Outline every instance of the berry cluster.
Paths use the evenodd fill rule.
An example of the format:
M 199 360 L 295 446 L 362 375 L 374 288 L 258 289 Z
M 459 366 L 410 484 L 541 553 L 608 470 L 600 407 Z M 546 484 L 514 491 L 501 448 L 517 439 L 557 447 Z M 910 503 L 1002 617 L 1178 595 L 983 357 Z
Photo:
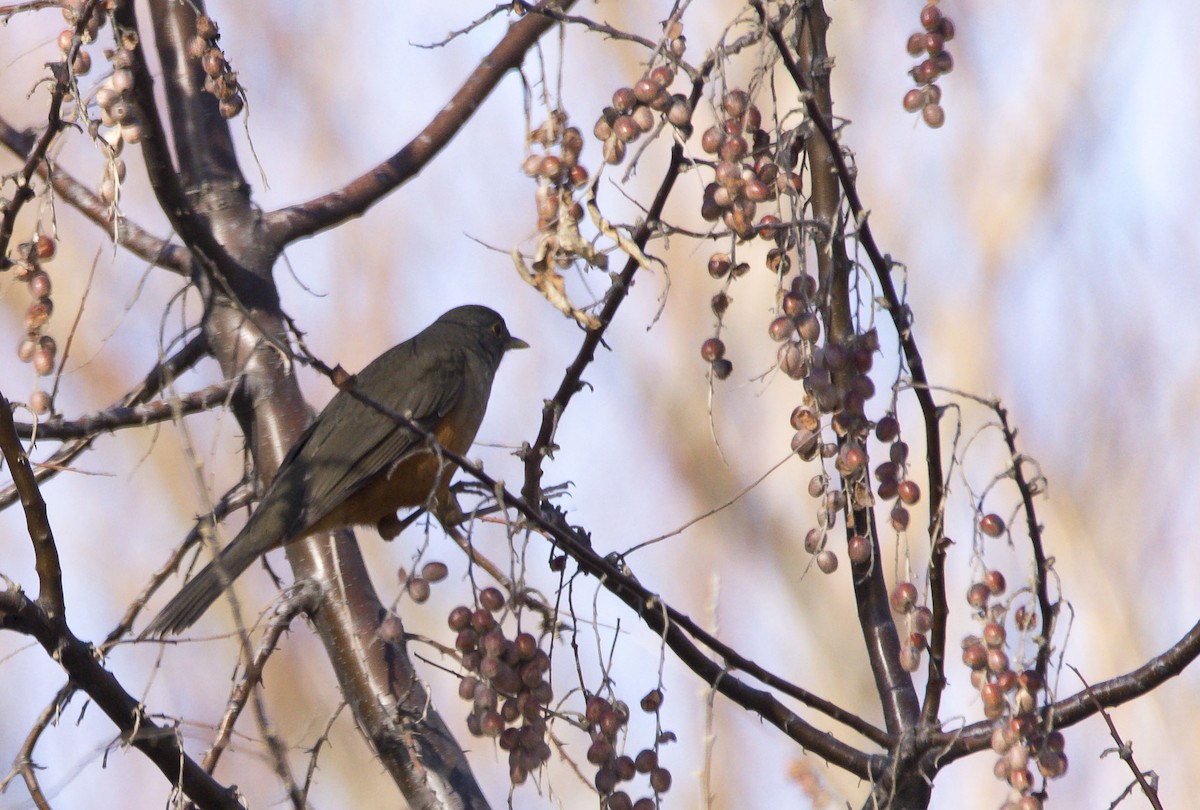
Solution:
M 588 762 L 598 767 L 593 783 L 601 796 L 606 798 L 605 807 L 609 810 L 652 810 L 657 806 L 654 798 L 644 797 L 634 801 L 625 790 L 617 790 L 619 783 L 632 781 L 639 773 L 648 775 L 651 788 L 657 796 L 668 791 L 672 782 L 671 772 L 659 764 L 657 752 L 653 749 L 643 749 L 634 757 L 616 754 L 618 737 L 629 721 L 629 707 L 622 701 L 612 702 L 600 696 L 592 695 L 587 698 L 584 720 L 593 740 L 586 753 Z M 649 714 L 658 711 L 663 699 L 662 691 L 656 689 L 647 694 L 641 701 L 641 708 Z M 663 734 L 664 739 L 673 739 L 673 734 Z
M 790 414 L 790 424 L 795 431 L 790 447 L 805 460 L 832 459 L 834 469 L 844 483 L 844 490 L 828 488 L 829 478 L 824 472 L 813 477 L 808 484 L 809 495 L 818 500 L 817 525 L 806 534 L 804 545 L 822 572 L 831 574 L 838 566 L 837 554 L 826 547 L 827 535 L 844 509 L 868 509 L 873 503 L 866 472 L 869 460 L 866 444 L 872 424 L 865 416 L 865 404 L 876 392 L 869 375 L 878 346 L 878 335 L 873 329 L 840 342 L 827 340 L 824 346 L 815 345 L 820 333 L 819 322 L 811 308 L 816 283 L 810 277 L 800 274 L 782 298 L 782 314 L 772 321 L 769 331 L 772 337 L 783 342 L 779 352 L 779 367 L 790 378 L 803 380 L 806 395 Z M 869 563 L 873 552 L 870 541 L 857 533 L 851 537 L 847 550 L 853 564 Z M 908 446 L 898 441 L 891 447 L 892 466 L 903 465 Z M 828 426 L 840 441 L 821 442 L 824 414 L 830 414 Z M 907 525 L 907 511 L 893 512 L 893 526 L 902 531 Z M 887 415 L 880 420 L 886 436 L 894 420 Z M 919 498 L 919 489 L 912 485 L 912 502 Z
M 241 112 L 244 106 L 244 91 L 238 81 L 238 74 L 232 70 L 223 52 L 217 44 L 220 34 L 216 22 L 209 17 L 204 15 L 197 17 L 195 36 L 188 42 L 188 53 L 192 58 L 199 59 L 205 74 L 204 90 L 217 98 L 219 112 L 222 117 L 228 119 L 235 117 Z
M 448 568 L 445 563 L 438 561 L 431 561 L 423 566 L 419 574 L 409 574 L 402 566 L 398 572 L 398 578 L 402 584 L 407 595 L 417 604 L 422 604 L 428 600 L 431 594 L 431 584 L 445 580 L 448 574 Z
M 137 144 L 142 138 L 142 129 L 136 117 L 133 105 L 127 96 L 133 89 L 132 55 L 128 49 L 120 48 L 108 53 L 113 69 L 112 74 L 96 89 L 94 98 L 99 109 L 99 119 L 92 122 L 94 134 L 99 135 L 107 146 L 110 158 L 105 165 L 99 187 L 99 196 L 106 205 L 114 205 L 118 199 L 120 184 L 124 181 L 126 170 L 125 162 L 119 157 L 125 144 Z
M 780 327 L 778 318 L 772 322 L 772 335 L 778 339 L 783 332 L 783 344 L 779 353 L 781 370 L 790 377 L 802 380 L 805 393 L 804 401 L 792 412 L 791 423 L 798 432 L 792 443 L 806 460 L 815 457 L 815 450 L 805 453 L 800 447 L 809 448 L 820 426 L 820 414 L 831 414 L 830 426 L 838 437 L 845 440 L 836 452 L 838 472 L 847 477 L 856 477 L 865 467 L 867 460 L 863 446 L 872 423 L 864 416 L 865 404 L 876 392 L 869 375 L 878 346 L 878 336 L 873 329 L 840 342 L 827 339 L 824 345 L 817 347 L 814 335 L 819 334 L 819 324 L 812 312 L 802 308 L 795 319 L 787 315 L 789 297 L 785 294 L 785 323 Z M 793 306 L 799 309 L 810 305 L 802 299 Z M 790 332 L 786 326 L 796 324 Z
M 954 38 L 955 28 L 950 18 L 943 15 L 937 4 L 937 0 L 930 0 L 920 12 L 920 22 L 924 30 L 912 33 L 907 41 L 907 52 L 915 58 L 924 54 L 925 58 L 911 70 L 911 74 L 918 87 L 908 90 L 903 100 L 904 109 L 910 112 L 921 111 L 924 122 L 931 128 L 940 128 L 945 120 L 945 112 L 940 104 L 941 90 L 935 82 L 941 76 L 953 70 L 953 60 L 945 45 Z
M 933 614 L 929 607 L 918 604 L 920 595 L 915 583 L 906 581 L 898 584 L 890 594 L 890 603 L 893 611 L 899 615 L 906 617 L 908 634 L 902 643 L 900 655 L 900 664 L 907 672 L 915 672 L 920 666 L 922 653 L 928 646 L 927 634 L 933 626 Z M 856 553 L 854 539 L 852 537 L 849 554 L 853 561 Z M 867 538 L 857 538 L 865 542 Z
M 665 114 L 666 120 L 674 126 L 686 132 L 692 118 L 692 109 L 687 97 L 681 94 L 670 94 L 669 89 L 675 77 L 675 70 L 666 64 L 650 69 L 633 87 L 621 87 L 614 92 L 611 106 L 604 108 L 593 129 L 594 136 L 603 142 L 604 161 L 615 166 L 625 159 L 627 145 L 655 127 L 659 118 L 658 114 Z
M 574 198 L 575 190 L 585 185 L 589 178 L 588 169 L 579 161 L 585 140 L 577 127 L 565 126 L 565 117 L 556 114 L 530 134 L 531 143 L 541 147 L 542 153 L 532 153 L 525 158 L 522 168 L 526 175 L 537 180 L 538 186 L 535 195 L 538 231 L 552 238 L 561 220 L 565 219 L 577 224 L 584 216 L 583 208 Z M 569 266 L 571 259 L 569 255 L 556 256 L 556 263 L 561 267 Z M 555 246 L 551 244 L 551 252 L 557 254 Z
M 916 505 L 920 501 L 921 491 L 918 483 L 906 477 L 909 446 L 899 438 L 899 422 L 893 414 L 887 414 L 876 423 L 875 435 L 879 441 L 889 445 L 889 460 L 878 465 L 875 470 L 877 483 L 876 494 L 884 501 L 898 500 L 890 512 L 889 522 L 896 531 L 906 531 L 910 521 L 909 507 Z
M 762 115 L 745 90 L 734 87 L 724 94 L 717 112 L 718 122 L 701 134 L 701 147 L 706 153 L 715 155 L 714 178 L 705 188 L 701 204 L 701 215 L 708 222 L 723 221 L 737 240 L 746 241 L 757 235 L 776 244 L 767 254 L 766 268 L 781 277 L 787 275 L 790 265 L 785 249 L 795 244 L 789 228 L 774 214 L 764 215 L 755 223 L 758 204 L 775 201 L 780 195 L 798 193 L 800 186 L 800 175 L 781 169 L 772 153 L 770 137 L 762 127 Z M 729 282 L 745 275 L 751 267 L 748 263 L 735 261 L 730 252 L 718 251 L 710 256 L 707 267 L 712 278 Z M 732 362 L 725 357 L 725 344 L 717 337 L 711 337 L 701 345 L 701 355 L 710 365 L 713 378 L 725 380 L 732 372 Z M 732 300 L 726 288 L 713 297 L 711 306 L 719 325 Z M 803 319 L 803 330 L 808 333 L 817 320 L 806 318 L 796 304 L 802 297 L 798 292 L 789 299 L 794 320 Z M 785 323 L 772 324 L 772 335 L 781 341 L 787 340 Z M 781 365 L 789 350 L 780 347 Z M 793 353 L 789 361 L 799 361 L 803 355 Z M 795 288 L 800 289 L 802 281 L 797 279 Z M 815 282 L 810 291 L 815 294 Z
M 61 31 L 57 40 L 57 45 L 65 57 L 74 43 L 75 32 L 74 28 L 78 25 L 85 4 L 84 0 L 68 0 L 63 4 L 62 11 L 64 19 L 71 27 Z M 100 30 L 106 23 L 108 13 L 112 10 L 113 2 L 109 0 L 105 2 L 98 2 L 92 8 L 81 35 L 81 43 L 85 45 L 96 41 Z M 77 76 L 84 76 L 90 72 L 92 65 L 91 55 L 81 47 L 77 51 L 76 55 L 71 65 L 72 72 Z
M 53 312 L 52 289 L 51 279 L 41 265 L 55 258 L 57 244 L 51 236 L 38 233 L 31 242 L 21 245 L 19 249 L 21 259 L 17 264 L 17 279 L 26 284 L 33 299 L 26 311 L 25 318 L 26 335 L 19 344 L 17 352 L 19 360 L 32 364 L 36 373 L 41 376 L 51 375 L 56 368 L 57 342 L 44 332 Z M 29 406 L 34 413 L 41 414 L 50 410 L 52 402 L 48 393 L 39 389 L 31 394 Z
M 996 778 L 1009 783 L 1011 790 L 1000 810 L 1043 810 L 1043 799 L 1032 791 L 1030 766 L 1034 761 L 1039 772 L 1047 779 L 1058 778 L 1066 773 L 1068 762 L 1064 753 L 1065 741 L 1061 731 L 1042 733 L 1029 721 L 1033 721 L 1032 714 L 1021 718 L 997 721 L 992 738 L 992 750 L 999 755 L 994 770 Z
M 546 710 L 553 698 L 553 690 L 545 678 L 551 662 L 532 634 L 521 632 L 512 639 L 507 638 L 496 615 L 505 609 L 505 600 L 498 588 L 490 587 L 479 592 L 479 607 L 458 606 L 449 613 L 449 627 L 458 633 L 455 644 L 462 657 L 463 667 L 469 672 L 459 683 L 459 696 L 473 703 L 467 719 L 468 730 L 474 735 L 498 738 L 500 747 L 509 753 L 510 778 L 513 784 L 520 784 L 551 757 L 551 750 L 547 741 Z
M 770 137 L 762 127 L 762 115 L 745 90 L 733 89 L 724 94 L 718 113 L 718 123 L 706 130 L 701 137 L 701 147 L 704 152 L 717 157 L 714 180 L 705 187 L 701 205 L 701 216 L 709 222 L 720 220 L 741 239 L 746 240 L 760 234 L 766 239 L 784 238 L 777 217 L 765 218 L 756 226 L 754 220 L 758 204 L 774 200 L 780 191 L 787 192 L 791 183 L 798 183 L 798 176 L 781 172 L 773 156 L 769 153 Z
M 992 598 L 1005 594 L 1006 583 L 1002 572 L 990 570 L 968 588 L 967 601 L 984 620 L 981 634 L 965 636 L 962 643 L 962 660 L 971 670 L 971 684 L 979 690 L 985 716 L 995 721 L 991 745 L 998 757 L 994 771 L 997 778 L 1006 781 L 1011 791 L 1003 807 L 1007 810 L 1041 810 L 1041 799 L 1032 793 L 1033 776 L 1030 767 L 1034 763 L 1043 777 L 1050 779 L 1064 775 L 1068 766 L 1062 733 L 1046 729 L 1037 712 L 1039 697 L 1046 688 L 1041 677 L 1035 670 L 1013 671 L 1005 648 L 1008 638 L 1005 624 L 1009 608 L 1002 603 L 991 604 Z M 1022 606 L 1014 610 L 1013 623 L 1019 632 L 1026 634 L 1036 631 L 1037 613 Z

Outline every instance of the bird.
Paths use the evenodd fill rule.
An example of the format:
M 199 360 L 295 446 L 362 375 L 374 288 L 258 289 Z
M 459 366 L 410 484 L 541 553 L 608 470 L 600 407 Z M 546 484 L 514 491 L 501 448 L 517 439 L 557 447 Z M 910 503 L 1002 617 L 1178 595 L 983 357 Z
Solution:
M 463 517 L 448 486 L 455 467 L 437 451 L 443 447 L 463 456 L 468 451 L 483 419 L 497 368 L 506 352 L 530 345 L 511 334 L 502 316 L 484 305 L 465 305 L 449 310 L 421 332 L 383 353 L 359 372 L 352 391 L 406 417 L 437 440 L 436 444 L 344 390 L 338 392 L 291 448 L 244 527 L 222 551 L 175 595 L 140 635 L 144 639 L 175 635 L 190 627 L 252 562 L 268 551 L 314 534 L 360 525 L 375 525 L 388 540 L 403 528 L 395 513 L 405 507 L 426 507 L 447 526 Z

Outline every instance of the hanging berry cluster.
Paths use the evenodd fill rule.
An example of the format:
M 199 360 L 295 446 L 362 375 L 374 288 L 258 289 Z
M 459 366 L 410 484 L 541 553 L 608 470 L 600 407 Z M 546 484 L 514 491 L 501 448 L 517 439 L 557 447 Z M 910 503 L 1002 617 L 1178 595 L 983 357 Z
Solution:
M 111 0 L 104 2 L 98 2 L 93 5 L 81 35 L 81 44 L 71 64 L 71 70 L 77 76 L 84 76 L 90 72 L 92 65 L 92 57 L 82 46 L 96 41 L 100 30 L 107 21 L 107 15 L 112 9 L 113 4 Z M 84 9 L 85 0 L 68 0 L 63 5 L 62 12 L 64 19 L 71 27 L 61 31 L 57 39 L 57 44 L 64 57 L 68 54 L 74 42 L 75 31 Z
M 756 220 L 759 204 L 775 202 L 780 196 L 797 194 L 800 189 L 800 175 L 781 167 L 768 134 L 763 128 L 762 115 L 745 90 L 734 88 L 725 93 L 717 110 L 718 122 L 701 134 L 701 147 L 706 154 L 715 155 L 714 180 L 706 185 L 701 202 L 701 215 L 708 222 L 721 221 L 732 233 L 735 243 L 758 237 L 776 244 L 767 254 L 766 268 L 783 279 L 791 268 L 786 248 L 795 244 L 789 228 L 776 214 L 765 214 Z M 719 325 L 732 300 L 728 292 L 729 283 L 749 272 L 750 264 L 736 261 L 731 251 L 717 251 L 710 256 L 707 267 L 711 278 L 726 279 L 726 286 L 712 298 L 711 306 Z M 713 377 L 722 381 L 732 373 L 733 365 L 727 357 L 725 343 L 715 336 L 702 343 L 700 356 L 710 364 Z M 803 301 L 811 301 L 816 286 L 806 284 L 802 275 L 793 282 L 797 290 L 807 291 Z M 809 311 L 803 319 L 805 334 L 817 321 Z M 794 318 L 801 318 L 808 307 L 793 306 Z M 793 303 L 801 301 L 797 294 L 792 296 Z M 781 361 L 787 352 L 781 347 Z M 799 362 L 794 352 L 790 360 Z
M 217 44 L 220 34 L 216 22 L 206 15 L 197 16 L 195 36 L 188 42 L 188 53 L 192 58 L 199 59 L 205 74 L 204 90 L 217 98 L 219 112 L 222 117 L 228 119 L 235 117 L 241 112 L 244 106 L 243 96 L 244 92 L 238 81 L 238 74 L 232 70 L 223 52 Z
M 31 363 L 38 376 L 47 376 L 53 374 L 56 367 L 57 346 L 55 340 L 44 332 L 55 309 L 51 297 L 52 288 L 51 279 L 41 265 L 54 259 L 57 245 L 52 237 L 39 233 L 32 241 L 20 246 L 21 259 L 17 264 L 17 279 L 26 284 L 33 299 L 26 311 L 25 318 L 26 334 L 19 344 L 17 354 L 22 362 Z M 47 413 L 52 405 L 50 395 L 39 388 L 31 394 L 29 407 L 35 414 Z
M 627 727 L 630 715 L 629 707 L 622 701 L 612 701 L 597 695 L 590 695 L 586 703 L 584 721 L 591 735 L 592 742 L 586 753 L 588 762 L 598 767 L 593 781 L 596 789 L 605 800 L 605 810 L 654 810 L 658 805 L 653 797 L 642 797 L 635 802 L 626 790 L 618 790 L 622 782 L 631 782 L 640 774 L 645 774 L 655 795 L 659 797 L 670 789 L 672 782 L 672 772 L 660 765 L 657 750 L 650 748 L 643 749 L 634 757 L 625 754 L 617 755 L 617 748 L 622 731 Z M 641 707 L 647 713 L 657 713 L 663 699 L 662 690 L 655 689 L 642 698 Z M 668 731 L 659 736 L 659 743 L 674 741 L 674 735 Z
M 94 100 L 98 109 L 98 118 L 89 118 L 89 131 L 93 138 L 98 139 L 107 147 L 109 162 L 106 166 L 99 188 L 101 199 L 109 206 L 115 202 L 119 185 L 124 178 L 125 166 L 118 158 L 126 143 L 133 144 L 141 141 L 142 131 L 128 95 L 134 87 L 131 51 L 138 46 L 138 37 L 131 31 L 119 36 L 116 48 L 104 50 L 104 54 L 112 66 L 112 72 L 94 92 Z M 80 37 L 80 44 L 72 64 L 72 70 L 77 77 L 87 74 L 92 66 L 91 55 L 82 47 L 95 41 L 111 10 L 112 2 L 101 2 L 94 5 Z M 63 9 L 64 18 L 72 27 L 77 25 L 84 5 L 83 0 L 70 0 Z M 60 51 L 66 56 L 75 43 L 75 28 L 61 30 L 57 40 Z
M 509 753 L 510 778 L 513 784 L 520 784 L 551 757 L 551 749 L 546 741 L 547 731 L 546 714 L 554 692 L 545 678 L 551 662 L 532 634 L 523 632 L 509 640 L 497 616 L 505 610 L 505 599 L 499 588 L 489 587 L 480 591 L 476 609 L 464 605 L 453 608 L 448 617 L 449 627 L 458 633 L 455 644 L 467 673 L 459 683 L 459 696 L 473 704 L 467 719 L 468 730 L 475 736 L 498 738 L 500 747 Z
M 612 95 L 612 105 L 604 108 L 593 129 L 594 136 L 602 141 L 605 162 L 615 165 L 621 163 L 626 155 L 626 146 L 656 127 L 661 113 L 672 126 L 685 130 L 690 125 L 692 110 L 686 95 L 669 93 L 669 88 L 675 78 L 675 70 L 666 64 L 650 69 L 633 87 L 621 87 Z
M 971 671 L 971 684 L 979 693 L 985 717 L 994 721 L 991 743 L 997 759 L 994 771 L 996 778 L 1007 783 L 1010 792 L 1004 808 L 1040 810 L 1043 800 L 1033 792 L 1033 765 L 1046 780 L 1064 776 L 1068 767 L 1063 735 L 1048 724 L 1049 718 L 1037 709 L 1048 698 L 1042 676 L 1035 669 L 1014 670 L 1010 661 L 1021 651 L 1020 641 L 1044 643 L 1033 636 L 1040 631 L 1037 612 L 1023 604 L 1013 606 L 1013 599 L 1002 600 L 1008 588 L 1003 572 L 986 569 L 967 589 L 966 600 L 983 626 L 979 634 L 967 634 L 962 640 L 962 661 Z M 1004 520 L 995 514 L 986 514 L 979 519 L 979 531 L 984 539 L 1002 536 L 1005 531 Z M 1011 624 L 1016 633 L 1010 634 L 1007 625 Z
M 754 224 L 757 204 L 774 199 L 776 195 L 774 185 L 779 173 L 778 168 L 767 151 L 771 139 L 762 128 L 762 114 L 751 102 L 745 90 L 735 89 L 725 94 L 720 111 L 724 116 L 720 122 L 706 130 L 701 137 L 701 147 L 705 153 L 718 156 L 714 181 L 706 186 L 701 206 L 701 214 L 706 221 L 722 220 L 740 239 L 750 239 L 758 233 Z M 764 231 L 764 236 L 769 238 L 774 234 Z M 749 157 L 750 163 L 742 164 Z
M 916 57 L 926 55 L 924 59 L 910 71 L 918 87 L 908 90 L 903 100 L 904 108 L 909 112 L 921 111 L 924 122 L 931 128 L 940 128 L 946 119 L 944 109 L 940 104 L 941 90 L 935 82 L 941 76 L 949 73 L 953 68 L 953 60 L 945 45 L 954 38 L 955 30 L 953 22 L 941 12 L 935 0 L 930 0 L 920 12 L 920 22 L 924 30 L 913 33 L 908 39 L 907 48 L 909 55 Z
M 93 133 L 99 136 L 108 147 L 109 159 L 105 164 L 98 190 L 101 200 L 108 205 L 114 205 L 118 200 L 120 185 L 125 179 L 126 164 L 120 157 L 125 144 L 137 144 L 142 138 L 142 128 L 136 117 L 129 95 L 134 88 L 133 61 L 131 49 L 122 47 L 106 53 L 113 67 L 113 72 L 97 89 L 94 97 L 99 110 L 99 119 L 92 121 Z M 136 41 L 131 38 L 130 45 L 136 46 Z
M 538 231 L 551 237 L 564 217 L 577 224 L 584 216 L 582 207 L 574 198 L 575 191 L 586 184 L 589 178 L 588 170 L 579 160 L 585 142 L 578 127 L 565 126 L 565 117 L 557 113 L 530 134 L 531 144 L 541 148 L 542 153 L 532 152 L 526 158 L 522 167 L 525 174 L 537 181 L 538 185 L 535 195 Z M 555 262 L 561 267 L 569 266 L 571 259 L 569 254 L 560 256 L 553 245 L 550 252 L 555 255 Z
M 869 375 L 879 340 L 873 328 L 838 342 L 827 339 L 823 346 L 816 345 L 820 325 L 811 309 L 816 282 L 802 273 L 783 297 L 783 313 L 769 327 L 772 338 L 785 341 L 779 351 L 779 368 L 788 376 L 802 381 L 805 394 L 788 419 L 795 432 L 790 446 L 803 460 L 831 459 L 844 488 L 830 488 L 831 478 L 822 471 L 809 482 L 808 494 L 817 500 L 817 526 L 807 532 L 803 545 L 821 572 L 830 574 L 839 567 L 836 552 L 826 547 L 828 536 L 843 511 L 867 509 L 872 503 L 866 472 L 869 460 L 866 444 L 871 424 L 865 414 L 866 403 L 876 392 Z M 869 560 L 873 550 L 865 537 L 851 538 L 847 552 L 855 564 Z M 828 427 L 841 442 L 822 441 L 824 418 L 828 414 Z

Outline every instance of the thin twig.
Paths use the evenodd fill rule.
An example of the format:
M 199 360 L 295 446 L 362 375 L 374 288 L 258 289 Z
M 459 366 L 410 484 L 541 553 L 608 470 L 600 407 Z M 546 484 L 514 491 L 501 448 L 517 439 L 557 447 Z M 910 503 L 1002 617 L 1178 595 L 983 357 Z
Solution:
M 279 639 L 298 615 L 310 612 L 319 605 L 320 591 L 311 583 L 303 583 L 290 597 L 284 600 L 268 623 L 266 631 L 253 657 L 246 666 L 241 678 L 234 687 L 227 703 L 226 711 L 217 727 L 217 733 L 213 743 L 202 762 L 202 768 L 212 774 L 227 747 L 237 720 L 259 684 L 267 661 L 276 649 Z M 305 805 L 304 790 L 295 784 L 286 765 L 286 752 L 277 736 L 269 735 L 266 740 L 277 774 L 285 784 L 294 806 L 302 809 Z
M 1121 737 L 1116 726 L 1109 713 L 1094 697 L 1093 691 L 1080 671 L 1072 665 L 1068 665 L 1083 684 L 1088 695 L 1093 698 L 1096 708 L 1105 721 L 1110 730 L 1110 734 L 1118 746 L 1117 752 L 1121 759 L 1126 762 L 1147 799 L 1155 810 L 1163 810 L 1163 806 L 1157 792 L 1156 788 L 1150 785 L 1144 774 L 1134 760 L 1131 744 L 1125 743 Z

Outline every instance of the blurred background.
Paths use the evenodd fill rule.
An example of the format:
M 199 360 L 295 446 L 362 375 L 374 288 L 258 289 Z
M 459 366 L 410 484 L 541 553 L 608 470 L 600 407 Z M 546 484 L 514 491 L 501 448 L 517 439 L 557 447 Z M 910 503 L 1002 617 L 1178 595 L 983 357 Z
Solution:
M 901 109 L 913 61 L 904 51 L 923 4 L 831 1 L 834 113 L 849 122 L 840 138 L 856 155 L 859 189 L 880 247 L 903 265 L 916 336 L 934 384 L 1002 400 L 1049 486 L 1037 508 L 1066 602 L 1053 654 L 1094 683 L 1131 670 L 1174 643 L 1200 616 L 1196 527 L 1200 354 L 1196 147 L 1199 8 L 1188 2 L 941 2 L 956 24 L 955 71 L 940 82 L 948 121 L 934 132 Z M 545 120 L 544 93 L 585 132 L 588 169 L 602 162 L 590 128 L 614 89 L 642 76 L 641 50 L 574 28 L 547 36 L 523 73 L 533 102 L 528 122 L 521 78 L 511 74 L 440 157 L 411 182 L 360 218 L 291 248 L 275 272 L 285 305 L 320 358 L 356 369 L 460 302 L 492 304 L 534 348 L 506 358 L 474 455 L 515 488 L 522 471 L 511 450 L 536 436 L 542 409 L 580 345 L 581 332 L 517 278 L 509 251 L 534 245 L 534 183 L 520 172 L 528 126 Z M 561 504 L 603 552 L 624 550 L 727 503 L 788 455 L 788 415 L 802 394 L 799 385 L 770 372 L 774 278 L 760 266 L 735 284 L 723 334 L 735 373 L 710 389 L 698 346 L 715 328 L 708 302 L 719 286 L 704 271 L 712 244 L 678 237 L 651 247 L 669 269 L 642 273 L 561 424 L 545 483 L 571 482 Z M 276 1 L 211 4 L 224 48 L 249 96 L 248 115 L 233 122 L 244 173 L 264 211 L 337 189 L 414 137 L 503 33 L 504 15 L 438 49 L 422 49 L 492 8 L 486 3 L 444 4 L 433 11 L 389 3 L 301 4 Z M 882 722 L 855 615 L 847 565 L 825 577 L 801 546 L 817 512 L 805 489 L 817 466 L 792 459 L 727 508 L 630 558 L 638 578 L 751 659 L 874 722 Z M 242 476 L 241 434 L 231 416 L 212 414 L 104 438 L 43 489 L 62 557 L 71 628 L 83 639 L 101 640 L 206 506 Z M 594 688 L 604 667 L 634 711 L 628 752 L 653 744 L 654 723 L 635 703 L 661 680 L 666 696 L 660 723 L 679 738 L 660 752 L 675 778 L 664 807 L 858 806 L 866 786 L 806 755 L 774 728 L 723 700 L 663 653 L 657 638 L 588 579 L 572 588 L 584 673 Z M 48 330 L 62 346 L 86 295 L 56 404 L 69 417 L 110 405 L 152 367 L 163 343 L 200 315 L 196 299 L 173 300 L 184 282 L 127 254 L 64 205 L 26 207 L 16 237 L 56 221 L 60 253 L 49 265 L 57 310 Z M 157 715 L 180 718 L 189 752 L 201 754 L 224 707 L 237 659 L 223 605 L 198 624 L 194 642 L 117 647 L 105 663 Z M 56 807 L 161 807 L 169 789 L 141 755 L 123 749 L 103 715 L 78 695 L 35 749 L 42 781 Z M 1200 792 L 1200 739 L 1190 721 L 1200 709 L 1200 675 L 1195 668 L 1111 715 L 1142 767 L 1156 771 L 1163 803 L 1180 808 Z M 340 702 L 331 668 L 314 636 L 299 622 L 265 672 L 265 701 L 299 771 Z M 951 654 L 972 623 L 962 596 L 981 568 L 970 543 L 973 501 L 1008 464 L 987 409 L 945 393 L 938 401 L 961 403 L 961 438 L 947 534 L 959 541 L 950 554 Z M 399 597 L 398 567 L 441 558 L 452 571 L 426 604 L 399 603 L 408 631 L 452 643 L 444 618 L 463 599 L 466 565 L 455 547 L 417 524 L 391 545 L 359 533 L 385 600 Z M 0 35 L 0 115 L 17 128 L 45 122 L 44 63 L 57 59 L 58 10 L 14 16 Z M 40 649 L 12 633 L 0 635 L 0 769 L 5 769 L 64 677 Z M 343 710 L 333 724 L 310 797 L 315 807 L 395 805 L 400 797 Z M 1108 807 L 1132 780 L 1100 718 L 1066 730 L 1070 773 L 1050 785 L 1050 807 Z M 506 801 L 507 756 L 467 734 L 452 661 L 415 642 L 431 690 L 494 805 Z M 1006 794 L 987 752 L 949 766 L 935 782 L 933 808 L 998 808 Z M 5 396 L 20 402 L 37 383 L 15 354 L 29 292 L 8 275 L 0 289 L 0 378 Z M 611 169 L 600 183 L 600 206 L 613 222 L 631 222 L 658 185 L 669 141 L 651 146 L 627 184 Z M 217 774 L 263 807 L 283 801 L 249 719 Z M 559 763 L 512 794 L 512 807 L 591 806 L 588 786 Z M 32 554 L 20 508 L 0 512 L 0 573 L 36 592 Z M 655 40 L 670 3 L 582 3 L 577 12 Z M 698 64 L 731 22 L 731 3 L 697 1 L 686 14 L 687 60 Z M 121 208 L 130 219 L 164 238 L 169 233 L 132 146 Z M 886 571 L 925 582 L 924 504 L 905 538 L 884 532 Z M 954 659 L 942 717 L 949 729 L 983 716 L 967 672 Z M 102 176 L 101 154 L 85 137 L 69 137 L 55 155 L 64 168 L 94 186 Z M 872 415 L 882 414 L 897 374 L 894 333 L 882 323 Z M 1018 589 L 1030 575 L 1023 533 L 1012 550 L 993 540 L 984 555 Z M 680 177 L 667 220 L 696 226 L 702 177 Z M 545 542 L 532 537 L 526 550 L 529 583 L 553 594 Z M 265 607 L 276 592 L 259 567 L 238 582 L 244 607 Z M 900 394 L 900 417 L 916 461 L 925 455 L 910 393 Z M 560 697 L 577 683 L 568 645 L 557 642 L 555 684 Z M 509 555 L 503 527 L 479 526 L 475 541 L 496 560 Z M 745 86 L 761 62 L 755 51 L 728 63 L 728 86 Z M 604 293 L 606 277 L 567 278 L 580 304 Z M 988 493 L 987 510 L 1010 515 L 1016 493 L 1004 482 Z M 328 382 L 302 371 L 305 393 L 317 408 L 333 395 Z M 180 392 L 218 381 L 210 360 L 178 382 Z M 586 771 L 584 734 L 561 727 L 565 749 Z M 0 808 L 31 806 L 18 779 L 0 798 Z M 806 720 L 866 746 L 814 712 L 798 710 Z M 1065 668 L 1054 688 L 1065 697 L 1081 687 Z M 1149 806 L 1136 791 L 1123 807 Z M 20 165 L 5 152 L 0 173 Z

